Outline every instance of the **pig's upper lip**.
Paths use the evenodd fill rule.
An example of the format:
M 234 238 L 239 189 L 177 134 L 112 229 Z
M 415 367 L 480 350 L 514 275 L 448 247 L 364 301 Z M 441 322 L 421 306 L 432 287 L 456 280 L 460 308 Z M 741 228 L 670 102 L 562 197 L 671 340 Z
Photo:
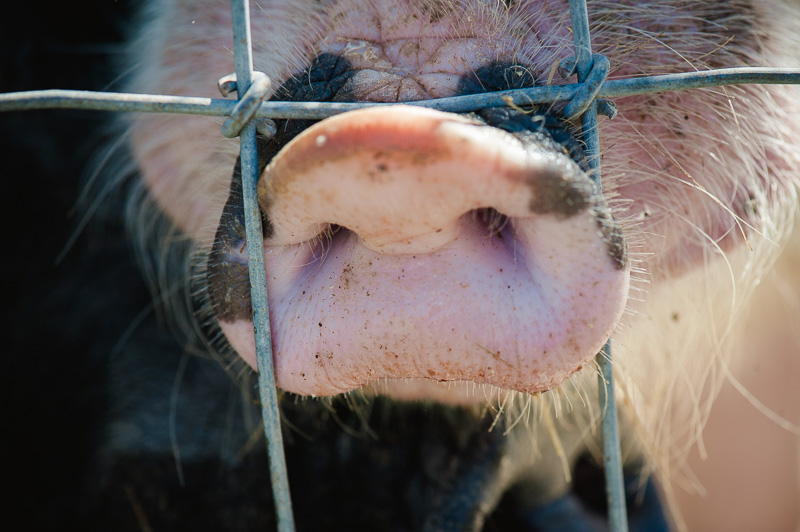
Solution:
M 560 383 L 595 355 L 614 330 L 627 295 L 628 269 L 616 227 L 601 199 L 594 196 L 589 178 L 563 155 L 523 144 L 516 137 L 451 114 L 405 106 L 393 106 L 352 112 L 319 122 L 294 139 L 270 162 L 259 184 L 260 200 L 273 229 L 266 242 L 266 262 L 277 382 L 282 389 L 305 395 L 332 395 L 389 379 L 423 379 L 485 383 L 526 392 L 540 392 Z M 256 366 L 251 324 L 243 314 L 231 313 L 216 299 L 221 326 L 234 348 L 251 366 Z M 510 223 L 494 237 L 472 212 L 488 206 L 510 217 Z M 353 230 L 324 236 L 331 222 Z

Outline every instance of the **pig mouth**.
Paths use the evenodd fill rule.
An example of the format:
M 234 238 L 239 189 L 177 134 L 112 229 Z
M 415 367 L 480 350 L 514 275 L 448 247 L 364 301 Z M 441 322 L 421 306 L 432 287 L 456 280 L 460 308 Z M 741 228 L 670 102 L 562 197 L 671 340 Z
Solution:
M 486 110 L 466 117 L 402 104 L 349 112 L 294 130 L 287 122 L 275 138 L 261 141 L 259 198 L 264 224 L 265 253 L 276 380 L 279 388 L 302 395 L 325 396 L 366 388 L 398 398 L 474 402 L 478 384 L 535 394 L 555 387 L 591 360 L 612 334 L 625 307 L 630 273 L 622 231 L 585 170 L 581 146 L 552 114 L 509 109 Z M 256 367 L 239 178 L 235 175 L 208 263 L 208 291 L 218 321 L 231 346 L 250 366 Z M 466 386 L 442 386 L 437 383 L 473 383 Z

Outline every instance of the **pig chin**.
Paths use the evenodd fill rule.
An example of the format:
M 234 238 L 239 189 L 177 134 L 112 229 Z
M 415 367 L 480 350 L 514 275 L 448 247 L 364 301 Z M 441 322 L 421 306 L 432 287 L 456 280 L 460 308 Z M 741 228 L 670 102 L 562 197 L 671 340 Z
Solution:
M 630 270 L 621 231 L 584 170 L 532 117 L 512 110 L 489 111 L 469 117 L 399 105 L 350 112 L 313 124 L 264 160 L 258 190 L 265 226 L 265 252 L 276 379 L 279 388 L 302 395 L 327 396 L 362 388 L 404 399 L 430 399 L 447 402 L 472 402 L 483 399 L 486 385 L 528 393 L 542 392 L 558 385 L 595 356 L 613 332 L 625 308 Z M 252 366 L 256 365 L 239 197 L 235 178 L 209 260 L 209 293 L 222 330 L 237 353 Z

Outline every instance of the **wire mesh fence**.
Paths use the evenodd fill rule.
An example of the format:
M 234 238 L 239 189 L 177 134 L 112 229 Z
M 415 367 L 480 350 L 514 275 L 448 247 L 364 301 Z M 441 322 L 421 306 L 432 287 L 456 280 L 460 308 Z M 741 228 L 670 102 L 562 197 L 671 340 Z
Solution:
M 257 351 L 260 397 L 271 469 L 270 473 L 279 531 L 294 530 L 291 501 L 284 458 L 274 374 L 260 211 L 257 200 L 258 160 L 256 137 L 259 132 L 268 132 L 271 119 L 286 118 L 320 119 L 360 108 L 389 104 L 364 103 L 266 102 L 272 89 L 270 80 L 263 74 L 253 70 L 248 0 L 231 0 L 235 50 L 236 73 L 219 81 L 222 94 L 238 91 L 238 101 L 170 96 L 53 90 L 0 94 L 0 111 L 64 108 L 134 112 L 190 114 L 227 117 L 222 129 L 225 137 L 239 137 L 247 238 L 247 245 Z M 563 101 L 567 103 L 564 112 L 566 118 L 580 117 L 584 145 L 592 178 L 600 189 L 598 113 L 612 117 L 617 112 L 611 99 L 625 96 L 738 84 L 800 84 L 800 69 L 736 68 L 614 80 L 608 80 L 609 60 L 592 52 L 586 0 L 569 0 L 574 43 L 574 56 L 561 63 L 560 70 L 564 77 L 577 76 L 577 83 L 529 88 L 404 103 L 450 112 L 465 113 L 490 107 L 527 106 Z M 600 402 L 605 413 L 603 424 L 604 454 L 609 511 L 609 527 L 614 532 L 627 530 L 626 513 L 610 345 L 606 346 L 597 359 L 600 370 Z

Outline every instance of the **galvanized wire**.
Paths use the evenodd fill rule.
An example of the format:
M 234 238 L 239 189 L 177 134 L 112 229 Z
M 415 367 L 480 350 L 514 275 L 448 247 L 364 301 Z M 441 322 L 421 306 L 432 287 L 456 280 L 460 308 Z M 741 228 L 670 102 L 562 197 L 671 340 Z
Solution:
M 15 111 L 72 108 L 70 109 L 181 114 L 229 117 L 238 103 L 230 100 L 193 97 L 101 92 L 53 89 L 0 94 L 0 111 Z M 610 99 L 645 94 L 743 84 L 800 84 L 800 69 L 784 68 L 742 67 L 633 78 L 606 80 L 596 94 L 597 98 Z M 460 113 L 495 107 L 535 105 L 572 100 L 581 88 L 581 83 L 535 87 L 402 103 L 409 105 L 425 107 L 448 112 Z M 261 103 L 253 117 L 260 118 L 295 119 L 320 119 L 360 108 L 395 104 L 369 103 L 290 102 L 271 101 Z
M 240 159 L 249 271 L 257 361 L 260 402 L 269 458 L 270 475 L 278 532 L 294 532 L 295 528 L 284 451 L 273 364 L 273 355 L 271 338 L 261 215 L 257 199 L 258 164 L 256 124 L 245 117 L 252 114 L 246 107 L 251 108 L 266 96 L 269 86 L 266 76 L 260 73 L 257 77 L 257 86 L 252 83 L 254 77 L 248 0 L 231 0 L 238 99 L 243 103 L 225 124 L 231 133 L 236 129 L 240 129 Z M 259 92 L 256 97 L 250 92 Z
M 191 97 L 59 90 L 30 91 L 0 95 L 0 112 L 63 108 L 94 110 L 184 114 L 228 117 L 222 129 L 226 137 L 240 136 L 240 155 L 253 314 L 255 328 L 260 397 L 270 463 L 270 473 L 279 532 L 291 532 L 294 526 L 282 440 L 273 365 L 261 219 L 256 193 L 258 173 L 255 118 L 320 119 L 356 109 L 388 104 L 363 103 L 262 102 L 271 87 L 265 75 L 253 71 L 248 0 L 231 0 L 236 68 L 236 82 L 227 76 L 222 86 L 226 93 L 236 87 L 240 101 Z M 580 116 L 589 169 L 599 191 L 601 184 L 597 111 L 612 115 L 614 108 L 606 99 L 643 94 L 741 84 L 800 84 L 800 69 L 774 68 L 737 68 L 612 80 L 607 80 L 607 58 L 592 55 L 587 12 L 585 0 L 569 0 L 576 55 L 561 66 L 570 72 L 577 70 L 578 83 L 521 89 L 404 103 L 448 112 L 463 113 L 493 107 L 538 105 L 559 101 L 570 101 L 565 111 L 569 116 Z M 610 346 L 608 342 L 597 358 L 600 376 L 600 402 L 604 408 L 603 428 L 604 460 L 609 508 L 609 525 L 612 532 L 627 531 L 627 521 Z
M 620 440 L 618 426 L 618 415 L 615 399 L 610 340 L 596 358 L 599 369 L 599 377 L 600 403 L 605 398 L 603 422 L 603 457 L 607 494 L 609 528 L 611 532 L 626 532 L 628 528 L 624 482 L 620 449 Z M 585 0 L 570 0 L 570 11 L 575 50 L 575 65 L 579 83 L 590 79 L 595 66 L 591 46 L 588 17 Z M 601 192 L 600 150 L 597 117 L 597 100 L 591 100 L 581 117 L 581 129 L 590 176 L 596 184 L 597 189 Z M 605 75 L 607 75 L 607 65 L 603 64 Z

